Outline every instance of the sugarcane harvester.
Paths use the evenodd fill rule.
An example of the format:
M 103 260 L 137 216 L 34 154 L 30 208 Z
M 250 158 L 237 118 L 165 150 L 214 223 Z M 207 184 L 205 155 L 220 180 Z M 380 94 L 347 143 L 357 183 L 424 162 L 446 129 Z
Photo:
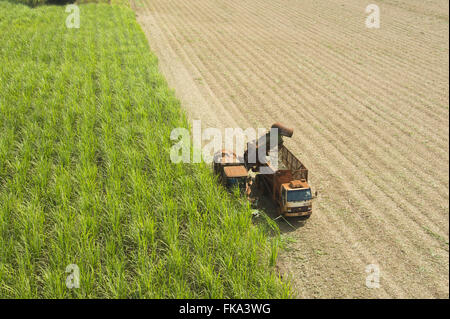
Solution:
M 240 191 L 248 193 L 249 192 L 248 183 L 248 171 L 242 163 L 242 159 L 238 158 L 234 152 L 224 149 L 214 155 L 214 173 L 218 176 L 219 180 L 225 187 L 229 188 L 238 187 Z
M 241 178 L 241 184 L 245 175 L 249 176 L 254 174 L 254 178 L 248 177 L 246 180 L 245 189 L 250 193 L 250 188 L 255 189 L 259 189 L 262 194 L 267 196 L 274 201 L 277 207 L 278 215 L 285 217 L 298 217 L 309 218 L 312 213 L 312 201 L 317 196 L 317 192 L 313 195 L 308 180 L 308 170 L 305 166 L 283 143 L 283 137 L 292 137 L 294 131 L 279 123 L 275 123 L 267 133 L 256 140 L 248 142 L 243 157 L 243 165 L 236 163 L 236 157 L 234 153 L 224 150 L 216 155 L 214 167 L 214 171 L 219 174 L 226 185 L 228 184 L 227 179 L 237 175 Z M 231 164 L 229 164 L 234 162 L 232 170 L 237 172 L 233 174 L 227 173 Z

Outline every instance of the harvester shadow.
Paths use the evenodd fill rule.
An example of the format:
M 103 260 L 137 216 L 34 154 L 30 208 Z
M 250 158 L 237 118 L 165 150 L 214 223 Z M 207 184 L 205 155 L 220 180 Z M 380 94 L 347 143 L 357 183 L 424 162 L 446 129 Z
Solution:
M 281 234 L 293 232 L 302 227 L 306 224 L 307 220 L 303 217 L 280 217 L 277 211 L 277 207 L 275 203 L 269 198 L 265 195 L 258 194 L 256 198 L 252 202 L 252 207 L 258 211 L 265 214 L 272 220 L 277 224 Z M 255 223 L 261 222 L 262 217 L 255 217 Z

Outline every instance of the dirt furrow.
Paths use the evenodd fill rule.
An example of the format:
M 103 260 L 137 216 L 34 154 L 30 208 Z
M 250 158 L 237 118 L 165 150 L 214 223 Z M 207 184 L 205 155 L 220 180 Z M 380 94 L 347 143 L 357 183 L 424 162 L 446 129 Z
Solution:
M 433 189 L 433 191 L 434 191 L 434 190 Z
M 358 31 L 355 18 L 344 21 L 338 15 L 348 9 L 347 18 L 355 17 L 365 5 L 360 1 L 345 2 L 345 10 L 332 10 L 344 2 L 330 3 L 330 10 L 322 12 L 326 3 L 296 2 L 285 0 L 240 2 L 195 0 L 191 2 L 154 0 L 144 2 L 145 8 L 134 5 L 139 20 L 160 60 L 160 67 L 193 119 L 201 119 L 205 127 L 266 127 L 277 119 L 295 128 L 295 140 L 286 142 L 310 168 L 312 182 L 321 192 L 313 217 L 303 226 L 292 232 L 280 225 L 292 242 L 281 256 L 279 265 L 285 274 L 290 274 L 300 297 L 448 297 L 448 202 L 448 152 L 448 119 L 448 108 L 439 108 L 448 96 L 442 85 L 433 85 L 435 80 L 448 83 L 448 72 L 439 67 L 442 57 L 428 58 L 423 65 L 414 64 L 414 60 L 430 50 L 428 44 L 448 51 L 437 33 L 429 36 L 422 47 L 416 49 L 420 41 L 402 35 L 420 30 L 403 23 L 412 13 L 402 14 L 389 33 L 380 38 L 372 33 L 366 38 Z M 364 267 L 371 263 L 379 264 L 382 270 L 382 288 L 366 289 Z M 326 47 L 350 40 L 353 32 L 357 35 L 345 50 Z M 353 54 L 351 50 L 364 50 L 376 44 L 370 56 Z M 398 35 L 398 44 L 388 48 L 391 55 L 384 54 L 383 45 L 388 45 Z M 360 58 L 372 59 L 371 67 L 362 67 L 357 63 Z M 401 48 L 409 45 L 414 53 L 404 58 Z M 394 21 L 394 17 L 389 15 L 382 21 Z M 433 30 L 446 28 L 434 24 Z M 404 80 L 394 78 L 397 71 Z M 371 71 L 374 77 L 367 77 L 366 71 Z M 416 129 L 416 135 L 407 133 Z
M 343 68 L 347 72 L 353 76 L 353 78 L 346 78 L 346 85 L 348 88 L 348 84 L 352 82 L 349 81 L 354 81 L 355 72 L 354 71 L 359 69 L 353 67 L 352 69 L 348 69 L 346 65 L 341 63 L 342 59 L 336 59 L 335 54 L 337 53 L 333 51 L 334 55 L 329 53 L 331 51 L 325 48 L 319 50 L 321 55 L 327 54 L 327 59 L 332 59 L 326 61 L 331 61 L 339 63 L 339 67 Z M 365 72 L 358 72 L 361 77 L 359 80 L 364 79 L 365 86 L 361 86 L 358 80 L 358 88 L 365 93 L 369 93 L 366 88 L 370 86 L 376 80 L 372 69 Z M 381 87 L 382 91 L 379 92 L 383 94 L 383 98 L 390 98 L 395 95 L 396 91 L 390 90 L 389 86 L 385 86 Z M 339 73 L 339 75 L 335 73 L 334 74 L 330 71 L 335 69 L 332 64 L 327 64 L 328 73 L 331 73 L 331 78 L 339 80 L 342 78 L 343 74 L 348 74 L 346 73 Z M 301 42 L 303 43 L 303 47 L 307 47 L 311 44 L 308 42 L 314 42 L 315 45 L 311 45 L 312 48 L 316 48 L 320 45 L 314 41 L 314 38 L 309 41 L 305 37 Z M 392 117 L 392 113 L 395 112 L 395 105 L 391 103 L 392 107 L 386 110 L 386 114 Z M 439 131 L 439 133 L 442 133 L 442 136 L 438 136 L 436 140 L 442 139 L 442 137 L 447 136 L 448 132 L 447 133 Z M 448 120 L 447 123 L 442 123 L 436 122 L 441 127 L 448 128 Z M 281 25 L 282 21 L 281 19 L 277 20 L 278 23 L 275 23 L 272 25 L 275 29 L 277 25 Z M 433 115 L 433 120 L 440 119 L 441 122 L 446 119 L 443 117 L 437 117 Z M 270 22 L 263 22 L 265 23 L 260 25 L 260 30 L 264 30 L 264 25 L 268 25 Z M 296 38 L 289 38 L 289 43 L 294 43 Z M 408 115 L 413 123 L 416 119 L 417 121 L 417 117 L 412 117 Z M 314 29 L 311 29 L 311 34 L 315 34 L 318 32 Z M 280 48 L 277 53 L 280 55 L 284 48 Z M 401 97 L 401 102 L 410 102 Z M 368 79 L 368 75 L 375 79 L 371 81 Z M 328 36 L 326 33 L 320 38 L 322 39 Z M 384 95 L 386 90 L 391 94 Z M 386 68 L 386 74 L 390 72 L 390 70 Z M 294 69 L 293 72 L 299 72 L 298 70 Z M 427 112 L 426 108 L 421 111 Z M 430 126 L 430 128 L 434 128 L 436 126 Z M 397 124 L 403 124 L 399 121 Z M 388 85 L 392 85 L 391 81 Z M 385 102 L 389 103 L 389 99 Z M 402 116 L 405 116 L 405 113 L 403 113 Z M 441 144 L 446 146 L 446 143 Z M 296 40 L 300 43 L 299 39 Z M 286 49 L 287 53 L 290 52 Z M 275 31 L 281 31 L 276 29 Z M 414 99 L 414 96 L 410 98 Z M 307 30 L 309 28 L 304 28 Z M 347 61 L 349 58 L 347 56 Z M 379 83 L 379 81 L 374 83 Z M 396 89 L 401 89 L 400 87 Z M 408 123 L 403 123 L 404 125 Z M 433 132 L 433 130 L 430 131 Z M 422 122 L 417 122 L 420 123 Z
M 357 267 L 355 268 L 357 269 L 362 269 L 364 268 L 364 264 Z M 349 241 L 347 240 L 346 243 L 348 244 L 344 245 L 344 247 L 348 247 L 348 246 L 351 241 Z M 370 260 L 374 258 L 371 257 L 365 257 L 364 260 Z M 384 280 L 386 281 L 386 285 L 389 285 L 389 283 L 388 279 Z M 395 290 L 398 291 L 398 287 L 397 286 Z M 345 234 L 347 234 L 350 232 L 345 232 Z M 355 257 L 353 257 L 353 260 L 355 260 Z M 387 279 L 390 276 L 386 276 Z M 341 253 L 343 253 L 342 250 Z
M 324 26 L 327 26 L 331 32 L 336 33 L 335 30 L 338 30 L 339 38 L 329 38 L 326 40 L 341 39 L 345 45 L 352 45 L 354 49 L 361 47 L 370 51 L 379 47 L 381 48 L 380 43 L 389 40 L 389 46 L 403 44 L 403 46 L 395 49 L 409 49 L 414 45 L 414 50 L 408 51 L 407 58 L 423 58 L 423 55 L 416 55 L 417 51 L 429 50 L 427 44 L 432 44 L 437 40 L 430 41 L 429 33 L 425 35 L 423 27 L 415 32 L 415 37 L 411 36 L 411 26 L 398 30 L 395 29 L 395 24 L 399 20 L 397 16 L 393 14 L 394 19 L 387 23 L 390 33 L 383 33 L 381 37 L 374 32 L 368 33 L 364 26 L 364 16 L 360 13 L 364 12 L 365 6 L 360 6 L 356 7 L 347 1 L 341 1 L 340 5 L 337 4 L 333 5 L 328 2 L 323 5 L 317 2 L 313 2 L 314 5 L 308 6 L 310 16 L 306 15 L 302 15 L 303 10 L 297 10 L 281 5 L 280 2 L 269 4 L 273 6 L 278 4 L 276 12 L 279 12 L 286 22 L 287 15 L 295 15 L 301 17 L 305 22 L 305 28 L 309 27 L 319 23 Z M 394 57 L 395 66 L 402 65 L 412 69 L 402 70 L 404 72 L 419 71 L 422 75 L 424 71 L 434 75 L 438 72 L 442 72 L 443 75 L 447 74 L 445 68 L 438 69 L 431 67 L 427 70 L 427 65 L 420 64 L 420 68 L 413 64 L 405 62 L 405 55 Z M 448 37 L 440 33 L 440 37 L 448 46 Z M 326 14 L 326 19 L 320 18 L 327 7 L 331 14 Z M 348 10 L 348 6 L 352 7 L 354 11 Z M 344 27 L 345 28 L 335 28 L 336 25 Z M 305 6 L 305 2 L 301 2 L 301 6 Z M 398 32 L 403 32 L 399 38 Z M 269 5 L 262 0 L 266 7 Z M 340 8 L 345 6 L 346 10 Z M 385 38 L 390 35 L 392 38 Z M 327 36 L 331 34 L 326 34 L 322 36 Z M 340 44 L 340 41 L 335 43 Z
M 444 152 L 444 151 L 443 150 L 443 152 Z
M 198 10 L 195 10 L 195 12 L 198 12 Z
M 423 163 L 427 164 L 427 160 L 423 158 L 419 158 L 419 159 L 415 164 L 414 162 L 414 166 L 423 165 Z M 405 145 L 397 142 L 397 145 L 392 145 L 396 148 L 403 146 Z M 417 171 L 419 172 L 414 172 L 418 174 L 419 174 L 419 176 L 424 172 L 420 171 Z M 386 143 L 389 143 L 389 141 L 383 140 L 382 143 L 383 143 L 382 145 Z M 379 130 L 382 132 L 386 134 L 386 130 Z M 361 117 L 360 117 L 356 120 L 360 121 L 361 119 Z M 407 154 L 407 152 L 404 152 L 404 149 L 403 152 L 403 154 Z M 399 132 L 395 132 L 392 134 L 396 134 Z M 378 135 L 375 139 L 379 139 Z M 410 161 L 409 157 L 407 160 Z M 351 123 L 352 125 L 355 123 Z M 400 155 L 402 155 L 401 152 Z M 219 58 L 221 57 L 216 57 Z M 424 152 L 419 152 L 422 153 Z M 376 129 L 375 127 L 374 129 Z M 295 79 L 294 80 L 295 82 Z M 386 148 L 385 149 L 386 151 Z

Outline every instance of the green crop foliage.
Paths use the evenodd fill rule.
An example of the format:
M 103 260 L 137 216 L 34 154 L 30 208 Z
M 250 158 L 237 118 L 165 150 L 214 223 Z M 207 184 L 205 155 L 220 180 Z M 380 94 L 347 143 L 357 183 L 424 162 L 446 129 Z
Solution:
M 291 297 L 289 284 L 280 280 L 273 267 L 277 254 L 277 243 L 269 236 L 267 227 L 253 226 L 248 202 L 220 188 L 206 164 L 175 164 L 170 161 L 170 132 L 177 127 L 188 127 L 188 122 L 178 102 L 158 71 L 157 60 L 150 50 L 146 39 L 129 8 L 102 4 L 80 5 L 81 24 L 79 29 L 68 29 L 65 24 L 66 15 L 64 6 L 40 6 L 33 8 L 8 1 L 0 1 L 0 298 L 275 298 Z M 66 288 L 66 266 L 76 264 L 80 270 L 80 288 Z

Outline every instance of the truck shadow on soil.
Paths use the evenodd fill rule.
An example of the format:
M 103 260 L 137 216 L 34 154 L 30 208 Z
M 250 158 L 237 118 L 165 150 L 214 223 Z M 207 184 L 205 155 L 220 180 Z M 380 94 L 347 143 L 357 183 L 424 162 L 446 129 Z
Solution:
M 265 214 L 277 224 L 281 234 L 293 232 L 302 227 L 307 223 L 308 219 L 303 217 L 288 217 L 284 218 L 279 216 L 276 204 L 269 198 L 265 195 L 257 194 L 253 199 L 251 195 L 252 205 L 253 209 Z M 262 222 L 263 218 L 262 216 L 252 218 L 256 224 Z

